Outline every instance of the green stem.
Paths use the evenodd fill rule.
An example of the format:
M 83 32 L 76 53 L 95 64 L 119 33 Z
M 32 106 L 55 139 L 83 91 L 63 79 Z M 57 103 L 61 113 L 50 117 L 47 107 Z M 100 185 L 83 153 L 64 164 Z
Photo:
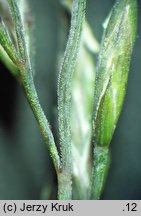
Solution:
M 50 129 L 50 127 L 46 117 L 41 107 L 34 84 L 34 83 L 31 70 L 29 67 L 25 67 L 27 68 L 22 68 L 24 69 L 20 71 L 22 83 L 26 96 L 27 99 L 30 105 L 36 119 L 42 134 L 49 149 L 56 171 L 57 173 L 60 167 L 60 160 L 56 146 L 54 140 L 54 138 Z
M 46 117 L 41 107 L 34 84 L 33 78 L 33 74 L 28 51 L 25 40 L 25 37 L 23 25 L 19 9 L 16 0 L 7 0 L 9 4 L 11 11 L 15 29 L 17 38 L 19 56 L 21 57 L 17 58 L 16 64 L 19 70 L 19 77 L 25 92 L 25 94 L 33 112 L 38 124 L 42 134 L 48 147 L 57 173 L 60 168 L 60 158 L 58 153 L 50 127 Z
M 60 173 L 58 175 L 58 198 L 61 199 L 72 199 L 72 165 L 71 132 L 71 115 L 72 91 L 72 87 L 73 75 L 75 68 L 77 57 L 77 56 L 79 49 L 82 30 L 85 14 L 86 0 L 74 0 L 73 2 L 72 11 L 72 15 L 70 32 L 66 49 L 59 77 L 58 94 L 58 106 L 59 124 L 60 142 L 61 146 L 62 164 L 62 169 Z

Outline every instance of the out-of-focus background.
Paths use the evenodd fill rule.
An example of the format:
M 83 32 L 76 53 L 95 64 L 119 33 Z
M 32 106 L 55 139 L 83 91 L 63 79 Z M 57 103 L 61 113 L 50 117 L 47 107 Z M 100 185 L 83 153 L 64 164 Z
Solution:
M 38 199 L 50 197 L 55 199 L 56 195 L 56 188 L 52 191 L 49 190 L 56 184 L 56 180 L 51 160 L 48 153 L 48 150 L 41 135 L 33 115 L 25 98 L 23 91 L 13 76 L 8 71 L 4 65 L 0 62 L 0 199 Z M 126 97 L 122 113 L 110 147 L 111 151 L 111 165 L 106 185 L 101 199 L 141 199 L 141 95 L 141 72 L 140 74 L 141 63 L 140 59 L 141 53 L 141 29 L 139 23 L 138 25 L 138 35 L 133 54 Z M 29 0 L 34 18 L 34 31 L 36 52 L 35 59 L 35 67 L 36 71 L 35 82 L 38 93 L 41 103 L 51 125 L 54 134 L 57 140 L 57 98 L 57 79 L 59 67 L 58 64 L 58 55 L 64 50 L 66 43 L 68 31 L 67 21 L 70 17 L 65 11 L 58 0 Z M 87 0 L 87 19 L 98 41 L 101 41 L 103 29 L 102 25 L 115 1 L 116 0 L 103 1 L 105 0 Z M 138 2 L 138 12 L 141 12 L 141 2 Z M 138 13 L 138 23 L 141 22 L 141 13 Z M 94 55 L 94 59 L 98 58 Z

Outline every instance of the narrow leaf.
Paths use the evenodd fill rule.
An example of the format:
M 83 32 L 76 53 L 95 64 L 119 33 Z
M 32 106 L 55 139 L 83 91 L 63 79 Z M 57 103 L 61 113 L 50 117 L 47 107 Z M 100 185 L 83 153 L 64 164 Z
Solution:
M 9 37 L 8 33 L 4 24 L 2 20 L 0 20 L 0 44 L 3 48 L 9 57 L 13 62 L 15 64 L 17 64 L 18 60 L 19 62 L 19 57 L 14 46 L 11 41 Z

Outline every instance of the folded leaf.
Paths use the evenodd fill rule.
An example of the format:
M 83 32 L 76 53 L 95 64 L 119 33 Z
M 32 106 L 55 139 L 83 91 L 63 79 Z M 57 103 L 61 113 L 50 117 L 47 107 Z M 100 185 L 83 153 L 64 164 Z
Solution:
M 108 146 L 110 142 L 120 114 L 126 90 L 127 81 L 130 63 L 133 45 L 135 40 L 136 34 L 136 0 L 119 0 L 116 4 L 112 11 L 107 28 L 105 30 L 100 52 L 98 65 L 96 75 L 95 91 L 94 116 L 94 122 L 95 144 L 102 146 Z
M 94 132 L 94 161 L 92 179 L 92 199 L 99 199 L 107 172 L 109 164 L 109 151 L 108 147 L 112 138 L 122 107 L 123 102 L 126 91 L 126 88 L 131 57 L 134 42 L 136 37 L 137 13 L 137 0 L 119 0 L 115 5 L 108 19 L 108 23 L 104 33 L 100 52 L 98 65 L 96 73 L 95 91 L 94 102 L 94 120 L 93 124 Z

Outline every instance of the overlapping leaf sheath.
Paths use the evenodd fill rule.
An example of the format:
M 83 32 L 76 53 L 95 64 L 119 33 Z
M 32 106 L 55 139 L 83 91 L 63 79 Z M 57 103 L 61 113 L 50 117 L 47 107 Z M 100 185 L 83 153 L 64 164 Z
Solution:
M 118 0 L 111 12 L 109 17 L 108 24 L 105 30 L 102 42 L 96 74 L 95 90 L 94 103 L 94 121 L 93 125 L 94 129 L 94 162 L 92 186 L 92 199 L 99 199 L 103 185 L 109 162 L 109 151 L 108 147 L 112 138 L 115 129 L 121 110 L 126 90 L 127 80 L 133 46 L 136 36 L 136 30 L 137 4 L 136 0 Z

